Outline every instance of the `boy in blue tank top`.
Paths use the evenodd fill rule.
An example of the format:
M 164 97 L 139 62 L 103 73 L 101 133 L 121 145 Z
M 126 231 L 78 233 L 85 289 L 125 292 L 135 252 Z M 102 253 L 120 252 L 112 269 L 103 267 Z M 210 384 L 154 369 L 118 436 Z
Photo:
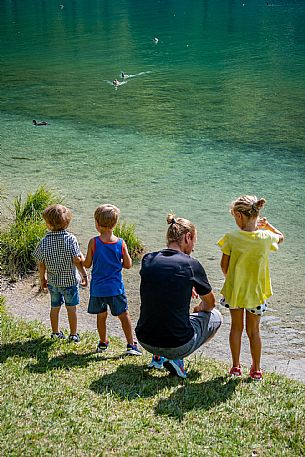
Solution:
M 142 355 L 133 338 L 132 326 L 128 310 L 128 307 L 122 275 L 122 268 L 130 269 L 132 266 L 132 261 L 127 248 L 126 244 L 123 239 L 117 237 L 113 234 L 113 230 L 118 221 L 120 210 L 112 204 L 103 204 L 96 209 L 94 215 L 96 228 L 100 235 L 93 238 L 89 241 L 86 258 L 82 265 L 86 268 L 90 268 L 92 266 L 88 312 L 97 315 L 97 328 L 100 339 L 97 348 L 97 352 L 102 352 L 108 349 L 108 343 L 106 327 L 107 311 L 108 306 L 113 316 L 117 316 L 120 320 L 127 342 L 127 347 L 126 354 L 131 355 Z

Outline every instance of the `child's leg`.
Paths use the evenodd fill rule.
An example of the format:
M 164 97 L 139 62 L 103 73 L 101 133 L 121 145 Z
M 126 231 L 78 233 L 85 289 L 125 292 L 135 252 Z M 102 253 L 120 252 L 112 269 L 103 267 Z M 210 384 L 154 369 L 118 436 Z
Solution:
M 77 333 L 77 319 L 76 306 L 66 306 L 67 314 L 68 314 L 68 318 L 70 329 L 70 334 L 72 335 L 76 335 Z
M 50 314 L 50 319 L 51 323 L 52 333 L 59 333 L 59 318 L 60 306 L 56 307 L 51 307 Z
M 78 305 L 80 301 L 79 298 L 79 289 L 78 285 L 74 286 L 63 288 L 62 294 L 63 292 L 64 299 L 66 306 L 68 317 L 70 329 L 70 335 L 77 335 L 77 320 L 76 305 Z
M 117 317 L 120 319 L 122 327 L 123 330 L 128 344 L 129 344 L 133 345 L 134 343 L 132 328 L 131 320 L 130 319 L 129 313 L 130 312 L 126 311 L 121 314 Z
M 99 334 L 100 342 L 105 343 L 106 343 L 107 339 L 106 327 L 107 311 L 100 313 L 97 314 L 97 329 Z
M 262 343 L 260 333 L 260 316 L 253 314 L 249 312 L 246 312 L 246 331 L 249 339 L 252 358 L 252 367 L 253 371 L 260 371 L 260 366 L 261 357 Z
M 230 310 L 231 318 L 231 325 L 230 336 L 229 338 L 232 357 L 232 362 L 234 367 L 239 367 L 240 365 L 241 338 L 244 326 L 243 321 L 244 309 L 236 309 Z

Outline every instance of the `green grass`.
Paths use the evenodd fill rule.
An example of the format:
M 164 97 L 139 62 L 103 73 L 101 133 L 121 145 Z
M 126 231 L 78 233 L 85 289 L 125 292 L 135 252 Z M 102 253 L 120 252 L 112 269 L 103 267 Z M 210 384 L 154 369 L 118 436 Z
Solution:
M 81 342 L 77 345 L 62 341 L 54 341 L 49 338 L 49 331 L 42 324 L 35 322 L 29 324 L 9 317 L 2 306 L 1 391 L 1 424 L 0 439 L 1 457 L 38 456 L 148 456 L 299 456 L 304 455 L 305 431 L 305 385 L 277 375 L 266 374 L 263 383 L 249 382 L 246 378 L 239 380 L 228 379 L 226 375 L 227 367 L 220 363 L 197 357 L 187 362 L 189 377 L 186 381 L 171 377 L 166 373 L 148 371 L 145 367 L 149 359 L 148 354 L 141 357 L 120 357 L 125 347 L 125 343 L 113 337 L 109 351 L 105 354 L 95 354 L 96 335 L 89 333 L 83 334 Z
M 35 193 L 27 195 L 25 202 L 22 202 L 21 197 L 17 197 L 13 202 L 14 208 L 14 221 L 8 228 L 0 232 L 0 264 L 2 273 L 8 276 L 11 280 L 15 280 L 19 276 L 30 272 L 36 269 L 36 263 L 32 255 L 35 247 L 39 241 L 46 233 L 46 226 L 42 218 L 42 212 L 48 205 L 60 201 L 57 197 L 42 187 L 39 187 Z
M 122 224 L 118 223 L 114 229 L 114 234 L 118 237 L 123 238 L 127 245 L 129 253 L 132 259 L 139 259 L 144 251 L 144 246 L 142 242 L 136 234 L 135 229 L 135 224 L 130 224 L 123 222 Z
M 25 202 L 22 202 L 21 196 L 15 198 L 14 202 L 15 214 L 15 219 L 17 223 L 23 223 L 27 221 L 42 221 L 42 214 L 45 208 L 51 204 L 60 203 L 60 198 L 55 196 L 54 194 L 46 189 L 41 185 L 33 194 L 29 193 L 26 198 Z

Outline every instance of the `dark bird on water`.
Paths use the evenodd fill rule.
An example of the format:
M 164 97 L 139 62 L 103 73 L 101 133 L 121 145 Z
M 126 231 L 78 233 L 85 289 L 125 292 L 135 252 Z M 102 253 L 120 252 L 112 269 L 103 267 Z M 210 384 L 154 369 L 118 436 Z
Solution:
M 43 126 L 48 125 L 48 122 L 44 121 L 39 121 L 33 120 L 33 125 L 36 126 Z

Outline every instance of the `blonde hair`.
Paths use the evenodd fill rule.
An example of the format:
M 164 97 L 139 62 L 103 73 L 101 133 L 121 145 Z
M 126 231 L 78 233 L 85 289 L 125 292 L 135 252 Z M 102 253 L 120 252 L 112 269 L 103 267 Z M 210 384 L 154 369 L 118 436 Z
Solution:
M 57 231 L 66 229 L 69 225 L 72 218 L 72 214 L 70 210 L 64 206 L 59 204 L 53 204 L 45 209 L 42 215 L 45 221 L 52 227 L 52 231 Z
M 179 246 L 181 244 L 182 238 L 186 233 L 191 233 L 193 238 L 195 234 L 196 229 L 193 223 L 188 220 L 183 218 L 177 217 L 173 214 L 167 214 L 167 222 L 169 225 L 167 232 L 167 243 L 168 245 L 173 242 L 177 242 Z
M 94 215 L 94 217 L 96 221 L 100 227 L 106 227 L 111 229 L 115 227 L 117 223 L 119 218 L 120 212 L 119 208 L 111 204 L 103 204 L 96 208 Z
M 246 196 L 241 196 L 231 203 L 231 215 L 235 212 L 239 212 L 245 215 L 250 218 L 254 217 L 258 217 L 260 211 L 264 206 L 266 202 L 267 201 L 263 198 L 258 199 L 256 198 L 258 197 L 254 196 L 244 195 Z

